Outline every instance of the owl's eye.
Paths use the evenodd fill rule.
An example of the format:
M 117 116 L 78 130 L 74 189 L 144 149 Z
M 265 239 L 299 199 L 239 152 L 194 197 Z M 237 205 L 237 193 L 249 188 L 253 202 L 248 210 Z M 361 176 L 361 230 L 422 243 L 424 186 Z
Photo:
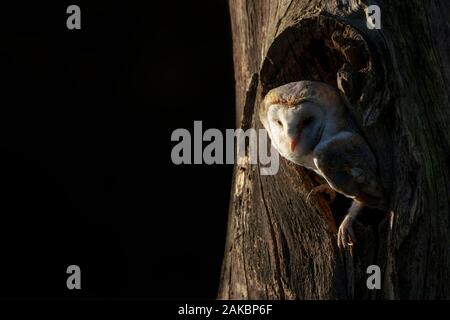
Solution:
M 311 122 L 312 124 L 313 118 L 314 117 L 307 117 L 309 118 L 305 118 L 302 123 L 303 127 L 309 125 Z
M 279 125 L 278 126 L 282 127 L 283 125 L 283 123 L 279 120 L 278 120 L 275 122 Z

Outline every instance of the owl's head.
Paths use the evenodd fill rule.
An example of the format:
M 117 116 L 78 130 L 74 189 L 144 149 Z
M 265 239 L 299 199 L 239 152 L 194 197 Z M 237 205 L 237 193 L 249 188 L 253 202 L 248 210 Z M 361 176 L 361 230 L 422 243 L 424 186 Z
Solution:
M 325 125 L 327 113 L 331 106 L 339 102 L 339 95 L 334 88 L 321 82 L 303 81 L 286 84 L 272 90 L 265 97 L 260 110 L 260 118 L 271 139 L 272 143 L 281 155 L 287 159 L 296 163 L 301 163 L 301 158 L 306 155 L 312 152 L 315 146 L 319 143 Z

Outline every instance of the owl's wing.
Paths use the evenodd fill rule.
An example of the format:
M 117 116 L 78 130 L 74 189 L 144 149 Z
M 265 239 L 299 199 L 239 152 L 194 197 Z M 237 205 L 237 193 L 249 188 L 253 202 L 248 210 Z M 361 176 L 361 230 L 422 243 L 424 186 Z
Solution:
M 314 161 L 318 170 L 327 181 L 332 188 L 345 195 L 352 198 L 363 195 L 381 197 L 381 195 L 376 177 L 376 160 L 372 152 L 366 142 L 360 134 L 346 131 L 338 134 L 331 139 L 320 143 L 314 151 Z

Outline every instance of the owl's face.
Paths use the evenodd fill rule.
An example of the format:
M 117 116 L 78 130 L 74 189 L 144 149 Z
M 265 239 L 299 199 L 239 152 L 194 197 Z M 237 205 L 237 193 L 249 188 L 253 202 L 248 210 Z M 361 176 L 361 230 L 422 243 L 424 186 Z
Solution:
M 305 101 L 294 107 L 278 104 L 270 105 L 267 111 L 267 120 L 266 129 L 271 137 L 272 143 L 281 155 L 287 159 L 296 163 L 301 164 L 301 158 L 311 152 L 320 140 L 323 129 L 324 119 L 324 115 L 322 109 L 312 102 Z

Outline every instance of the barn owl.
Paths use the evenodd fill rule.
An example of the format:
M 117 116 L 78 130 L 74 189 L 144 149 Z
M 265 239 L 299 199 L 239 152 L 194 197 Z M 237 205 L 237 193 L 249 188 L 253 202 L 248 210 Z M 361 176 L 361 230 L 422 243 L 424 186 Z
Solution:
M 260 120 L 267 131 L 274 147 L 286 159 L 313 171 L 325 179 L 326 183 L 313 189 L 308 197 L 313 193 L 326 191 L 333 194 L 337 192 L 353 200 L 352 204 L 338 231 L 338 248 L 346 248 L 356 242 L 352 224 L 358 215 L 365 206 L 380 208 L 385 208 L 385 198 L 377 177 L 377 164 L 376 159 L 368 144 L 358 129 L 351 117 L 339 92 L 331 86 L 321 82 L 311 81 L 300 81 L 286 84 L 272 90 L 266 95 L 260 108 Z

